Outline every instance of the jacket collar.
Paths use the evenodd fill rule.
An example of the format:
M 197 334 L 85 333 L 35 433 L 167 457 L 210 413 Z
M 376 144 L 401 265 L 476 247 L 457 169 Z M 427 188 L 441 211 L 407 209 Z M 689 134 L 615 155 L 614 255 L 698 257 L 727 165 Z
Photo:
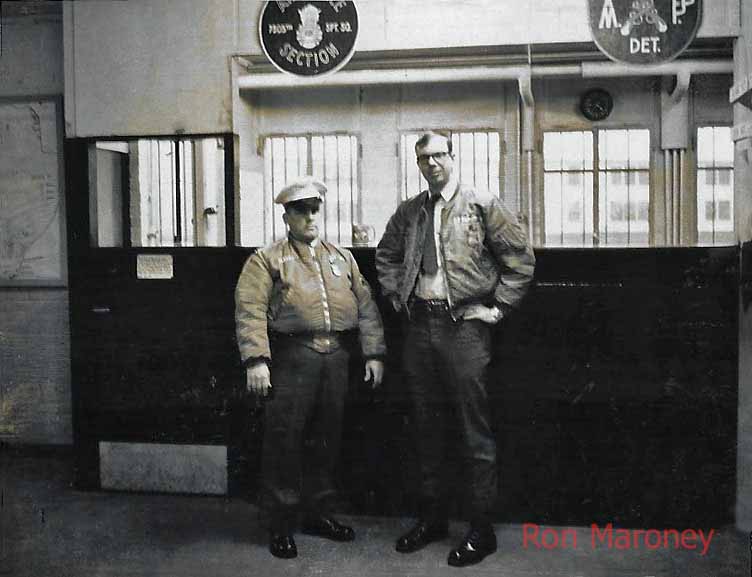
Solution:
M 451 201 L 456 195 L 461 185 L 454 175 L 450 179 L 440 191 L 441 198 L 447 203 Z M 427 203 L 432 193 L 429 188 L 428 190 L 424 191 L 425 195 L 423 202 L 424 207 Z

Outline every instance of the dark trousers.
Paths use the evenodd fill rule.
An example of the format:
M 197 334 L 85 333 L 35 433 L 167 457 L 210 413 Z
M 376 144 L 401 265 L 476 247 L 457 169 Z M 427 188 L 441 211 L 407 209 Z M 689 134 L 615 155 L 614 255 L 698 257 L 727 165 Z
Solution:
M 404 368 L 413 410 L 413 422 L 420 474 L 420 512 L 422 517 L 435 521 L 446 519 L 448 498 L 461 499 L 468 505 L 472 523 L 486 523 L 491 509 L 497 497 L 497 471 L 495 439 L 490 424 L 487 390 L 487 371 L 491 356 L 491 327 L 479 320 L 453 321 L 448 312 L 428 312 L 415 310 L 407 328 L 404 349 Z M 464 462 L 460 483 L 450 495 L 445 482 L 445 470 L 447 463 L 447 449 L 455 446 Z
M 274 346 L 271 374 L 273 393 L 265 406 L 265 426 L 262 453 L 262 505 L 269 515 L 272 530 L 289 533 L 294 530 L 298 513 L 325 514 L 329 502 L 335 494 L 333 475 L 341 445 L 343 407 L 348 383 L 349 354 L 344 348 L 323 355 L 292 339 Z

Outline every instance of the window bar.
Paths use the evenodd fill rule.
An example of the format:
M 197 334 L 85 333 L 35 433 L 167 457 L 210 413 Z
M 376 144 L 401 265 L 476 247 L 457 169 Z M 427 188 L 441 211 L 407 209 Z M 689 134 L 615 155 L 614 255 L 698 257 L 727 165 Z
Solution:
M 593 193 L 592 216 L 593 219 L 592 226 L 592 243 L 594 247 L 600 246 L 600 198 L 601 194 L 600 187 L 600 166 L 599 143 L 599 131 L 595 130 L 592 139 L 593 157 L 592 171 Z M 605 236 L 607 241 L 607 229 Z M 608 221 L 606 218 L 606 228 Z
M 490 167 L 492 166 L 491 148 L 492 150 L 491 141 L 491 133 L 487 133 L 486 136 L 487 143 L 486 146 L 486 164 L 487 168 L 486 175 L 486 185 L 488 190 L 491 191 L 492 190 L 491 175 L 491 171 Z
M 564 204 L 564 196 L 565 178 L 566 174 L 562 171 L 560 174 L 560 184 L 559 188 L 560 192 L 560 213 L 559 220 L 561 224 L 560 227 L 560 245 L 565 245 L 565 224 L 564 215 L 565 211 Z
M 356 137 L 351 136 L 349 137 L 350 151 L 350 230 L 352 230 L 352 223 L 362 220 L 358 217 L 356 217 L 355 208 L 355 195 L 354 193 L 356 184 L 357 172 L 358 144 Z M 352 243 L 352 238 L 350 242 Z
M 665 150 L 664 153 L 664 237 L 666 245 L 671 245 L 672 241 L 670 233 L 670 226 L 672 210 L 671 203 L 671 192 L 670 177 L 672 172 L 671 165 L 672 158 L 670 150 Z
M 627 246 L 630 246 L 632 241 L 632 220 L 631 197 L 631 181 L 633 174 L 631 160 L 632 159 L 631 148 L 630 131 L 627 129 L 627 154 L 626 165 L 627 169 L 624 175 L 626 178 L 626 188 L 627 192 L 626 197 L 626 223 L 627 229 L 626 242 Z
M 336 171 L 337 193 L 337 243 L 341 243 L 341 193 L 342 195 L 340 180 L 340 168 L 341 160 L 339 152 L 340 150 L 340 143 L 341 137 L 338 135 L 334 137 L 336 146 L 337 154 L 335 167 Z
M 179 141 L 175 140 L 173 144 L 175 175 L 175 186 L 174 191 L 175 195 L 174 224 L 174 243 L 176 246 L 180 246 L 182 239 L 182 227 L 181 200 L 180 187 L 181 183 L 180 170 L 180 149 L 182 148 Z
M 675 149 L 674 154 L 674 186 L 672 191 L 673 197 L 673 221 L 672 225 L 673 233 L 673 244 L 677 246 L 680 244 L 679 224 L 680 220 L 680 203 L 681 173 L 681 169 L 683 158 L 682 150 L 676 151 Z
M 715 136 L 716 130 L 714 127 L 712 131 L 712 160 L 711 169 L 712 177 L 711 194 L 712 206 L 711 237 L 711 243 L 716 244 L 716 231 L 718 208 L 716 196 L 716 188 L 718 180 L 718 175 L 716 161 L 716 153 L 715 146 L 716 140 Z
M 322 159 L 323 181 L 326 185 L 327 179 L 327 148 L 326 137 L 322 135 Z M 328 226 L 327 211 L 324 206 L 323 215 L 323 224 L 324 232 L 323 237 L 327 239 Z

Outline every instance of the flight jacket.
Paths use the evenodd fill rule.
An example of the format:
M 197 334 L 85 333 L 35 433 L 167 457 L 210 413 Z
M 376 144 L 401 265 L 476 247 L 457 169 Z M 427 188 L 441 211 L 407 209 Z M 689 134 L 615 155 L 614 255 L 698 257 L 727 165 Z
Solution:
M 354 258 L 349 251 L 322 240 L 317 243 L 314 258 L 309 246 L 290 238 L 286 238 L 256 252 L 246 260 L 235 290 L 236 334 L 242 361 L 247 366 L 261 360 L 271 361 L 270 336 L 276 334 L 289 336 L 339 334 L 358 329 L 362 352 L 365 358 L 382 358 L 386 353 L 382 320 L 368 284 L 361 274 Z
M 470 187 L 459 184 L 454 196 L 446 204 L 441 215 L 440 243 L 439 250 L 450 312 L 455 320 L 461 316 L 464 307 L 473 304 L 496 305 L 506 314 L 517 305 L 528 289 L 533 279 L 535 260 L 534 254 L 525 234 L 514 215 L 506 209 L 498 198 L 489 194 L 480 194 Z M 424 241 L 428 219 L 433 217 L 426 208 L 429 191 L 424 191 L 418 195 L 401 203 L 389 221 L 376 252 L 376 267 L 384 296 L 392 300 L 398 299 L 403 309 L 409 313 L 409 305 L 420 271 Z

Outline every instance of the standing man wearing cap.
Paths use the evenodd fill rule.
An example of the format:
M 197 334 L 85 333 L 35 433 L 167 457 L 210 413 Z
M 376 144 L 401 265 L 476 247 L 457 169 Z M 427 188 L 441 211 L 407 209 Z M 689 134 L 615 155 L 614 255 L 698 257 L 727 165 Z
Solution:
M 535 258 L 522 229 L 497 198 L 458 183 L 454 169 L 451 139 L 443 133 L 429 132 L 421 136 L 415 146 L 418 165 L 430 189 L 402 203 L 391 218 L 376 253 L 376 265 L 384 296 L 390 299 L 395 310 L 403 312 L 407 322 L 403 353 L 405 383 L 412 404 L 414 433 L 420 472 L 419 521 L 410 531 L 397 540 L 396 550 L 408 554 L 447 536 L 448 492 L 442 481 L 445 462 L 461 457 L 467 464 L 463 485 L 453 497 L 467 497 L 471 528 L 459 546 L 451 551 L 447 562 L 453 566 L 473 565 L 498 548 L 489 513 L 497 496 L 496 446 L 490 420 L 486 373 L 491 357 L 492 328 L 520 302 L 533 277 Z M 453 437 L 458 437 L 459 456 L 447 455 Z
M 322 182 L 308 177 L 292 182 L 280 192 L 274 202 L 284 205 L 288 237 L 256 252 L 245 263 L 235 291 L 237 339 L 242 360 L 246 368 L 248 391 L 265 399 L 265 425 L 262 455 L 262 502 L 270 517 L 270 551 L 275 557 L 290 558 L 298 555 L 293 534 L 302 513 L 302 532 L 340 541 L 354 540 L 354 530 L 331 518 L 329 508 L 334 495 L 333 470 L 339 455 L 343 406 L 348 383 L 349 344 L 358 337 L 365 360 L 365 379 L 378 387 L 383 377 L 383 358 L 386 352 L 381 318 L 367 282 L 362 276 L 351 253 L 319 238 L 320 209 L 327 189 Z

